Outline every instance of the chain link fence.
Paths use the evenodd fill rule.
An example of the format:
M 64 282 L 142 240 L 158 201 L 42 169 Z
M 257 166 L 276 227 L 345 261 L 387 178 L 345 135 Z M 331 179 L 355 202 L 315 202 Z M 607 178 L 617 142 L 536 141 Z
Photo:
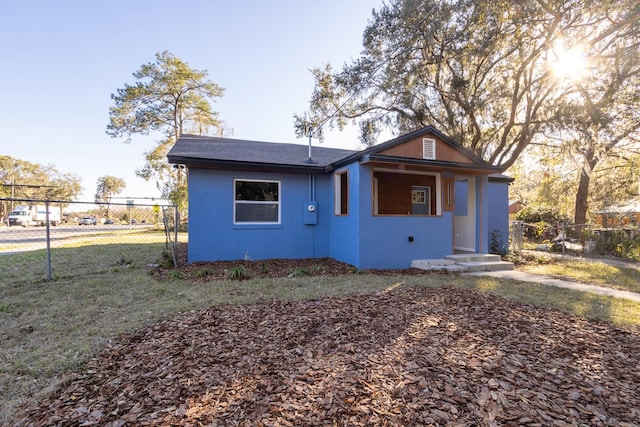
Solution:
M 525 249 L 571 253 L 585 255 L 609 255 L 640 260 L 640 229 L 637 225 L 622 227 L 611 227 L 607 228 L 591 224 L 568 225 L 564 224 L 553 225 L 545 224 L 532 224 L 521 221 L 511 221 L 510 226 L 510 248 L 512 252 L 518 253 Z
M 96 274 L 122 269 L 165 263 L 177 265 L 176 247 L 180 239 L 186 241 L 186 233 L 180 233 L 180 221 L 177 206 L 164 203 L 140 204 L 130 200 L 125 203 L 105 203 L 20 199 L 0 199 L 3 215 L 0 220 L 0 276 L 4 280 L 19 283 L 25 280 L 35 281 Z

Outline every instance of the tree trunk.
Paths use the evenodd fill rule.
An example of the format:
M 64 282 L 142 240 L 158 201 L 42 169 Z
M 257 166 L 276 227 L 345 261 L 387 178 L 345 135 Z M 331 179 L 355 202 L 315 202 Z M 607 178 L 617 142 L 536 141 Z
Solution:
M 590 152 L 583 165 L 583 166 L 580 170 L 579 182 L 576 194 L 574 221 L 574 224 L 578 226 L 575 231 L 579 233 L 582 229 L 581 225 L 586 224 L 586 216 L 588 208 L 588 201 L 590 181 L 592 173 L 599 161 L 599 159 Z
M 585 167 L 580 169 L 579 183 L 576 195 L 575 204 L 575 208 L 574 223 L 577 225 L 581 225 L 586 223 L 586 215 L 588 207 L 588 201 L 589 187 L 591 175 L 590 171 L 585 170 Z

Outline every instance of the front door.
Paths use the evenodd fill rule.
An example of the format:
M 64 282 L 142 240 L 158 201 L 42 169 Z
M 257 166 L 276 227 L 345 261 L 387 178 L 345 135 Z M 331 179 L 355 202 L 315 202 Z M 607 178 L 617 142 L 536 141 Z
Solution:
M 465 177 L 461 176 L 455 178 L 454 191 L 454 250 L 469 252 L 476 252 L 476 186 L 474 177 Z
M 430 194 L 430 187 L 418 186 L 412 186 L 411 197 L 412 197 L 411 204 L 411 215 L 429 215 L 431 211 L 430 206 L 431 199 Z

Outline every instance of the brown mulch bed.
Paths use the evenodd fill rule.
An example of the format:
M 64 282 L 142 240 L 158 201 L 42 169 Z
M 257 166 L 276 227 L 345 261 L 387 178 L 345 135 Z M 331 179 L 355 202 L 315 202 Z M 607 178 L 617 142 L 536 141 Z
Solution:
M 392 291 L 308 301 L 276 301 L 250 305 L 219 306 L 185 314 L 149 327 L 115 342 L 87 364 L 86 371 L 73 375 L 57 393 L 29 410 L 17 425 L 90 425 L 211 426 L 390 425 L 494 426 L 503 425 L 640 425 L 640 332 L 617 329 L 610 325 L 511 302 L 494 296 L 458 289 L 396 289 Z
M 160 266 L 151 271 L 151 275 L 158 280 L 168 280 L 179 278 L 184 280 L 204 282 L 233 278 L 234 279 L 252 279 L 301 276 L 334 276 L 353 273 L 358 270 L 352 265 L 338 261 L 332 258 L 280 259 L 256 260 L 258 261 L 244 260 L 198 262 L 187 264 L 187 244 L 178 244 L 177 249 L 177 255 L 178 267 L 172 267 Z M 368 270 L 368 272 L 379 274 L 429 274 L 430 272 L 421 269 L 409 268 L 400 270 Z M 240 271 L 243 277 L 236 277 Z
M 228 261 L 199 262 L 191 264 L 182 264 L 174 268 L 158 267 L 150 273 L 158 280 L 168 280 L 177 276 L 182 279 L 192 281 L 203 281 L 220 280 L 233 277 L 229 276 L 240 267 L 246 276 L 242 279 L 280 277 L 286 277 L 290 275 L 338 275 L 354 273 L 355 267 L 330 258 L 322 258 L 320 259 L 272 259 L 261 261 L 246 261 L 242 260 Z

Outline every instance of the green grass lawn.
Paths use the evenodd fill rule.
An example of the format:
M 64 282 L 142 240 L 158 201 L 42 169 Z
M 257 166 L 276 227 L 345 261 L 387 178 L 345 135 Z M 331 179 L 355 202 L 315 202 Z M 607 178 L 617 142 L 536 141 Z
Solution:
M 335 277 L 311 276 L 240 281 L 232 280 L 201 282 L 178 280 L 160 282 L 149 276 L 150 264 L 160 262 L 164 244 L 158 240 L 122 242 L 101 245 L 90 239 L 83 245 L 76 243 L 60 250 L 55 262 L 65 268 L 54 267 L 55 272 L 70 271 L 74 274 L 57 273 L 55 280 L 45 281 L 41 272 L 42 251 L 26 252 L 0 256 L 0 333 L 3 344 L 0 349 L 0 424 L 7 424 L 18 405 L 48 393 L 63 381 L 65 373 L 77 369 L 109 341 L 119 336 L 184 311 L 195 310 L 217 304 L 249 304 L 270 299 L 310 299 L 357 293 L 383 292 L 402 287 L 441 287 L 445 293 L 447 287 L 457 287 L 494 294 L 521 302 L 602 320 L 625 327 L 640 328 L 640 304 L 592 294 L 494 278 L 435 274 L 421 275 L 378 275 L 365 273 L 344 275 Z M 622 276 L 631 272 L 618 272 Z
M 534 263 L 517 267 L 520 270 L 532 273 L 561 278 L 623 290 L 640 293 L 640 270 L 620 267 L 606 264 L 601 262 L 586 262 L 579 260 L 553 258 L 541 263 Z

